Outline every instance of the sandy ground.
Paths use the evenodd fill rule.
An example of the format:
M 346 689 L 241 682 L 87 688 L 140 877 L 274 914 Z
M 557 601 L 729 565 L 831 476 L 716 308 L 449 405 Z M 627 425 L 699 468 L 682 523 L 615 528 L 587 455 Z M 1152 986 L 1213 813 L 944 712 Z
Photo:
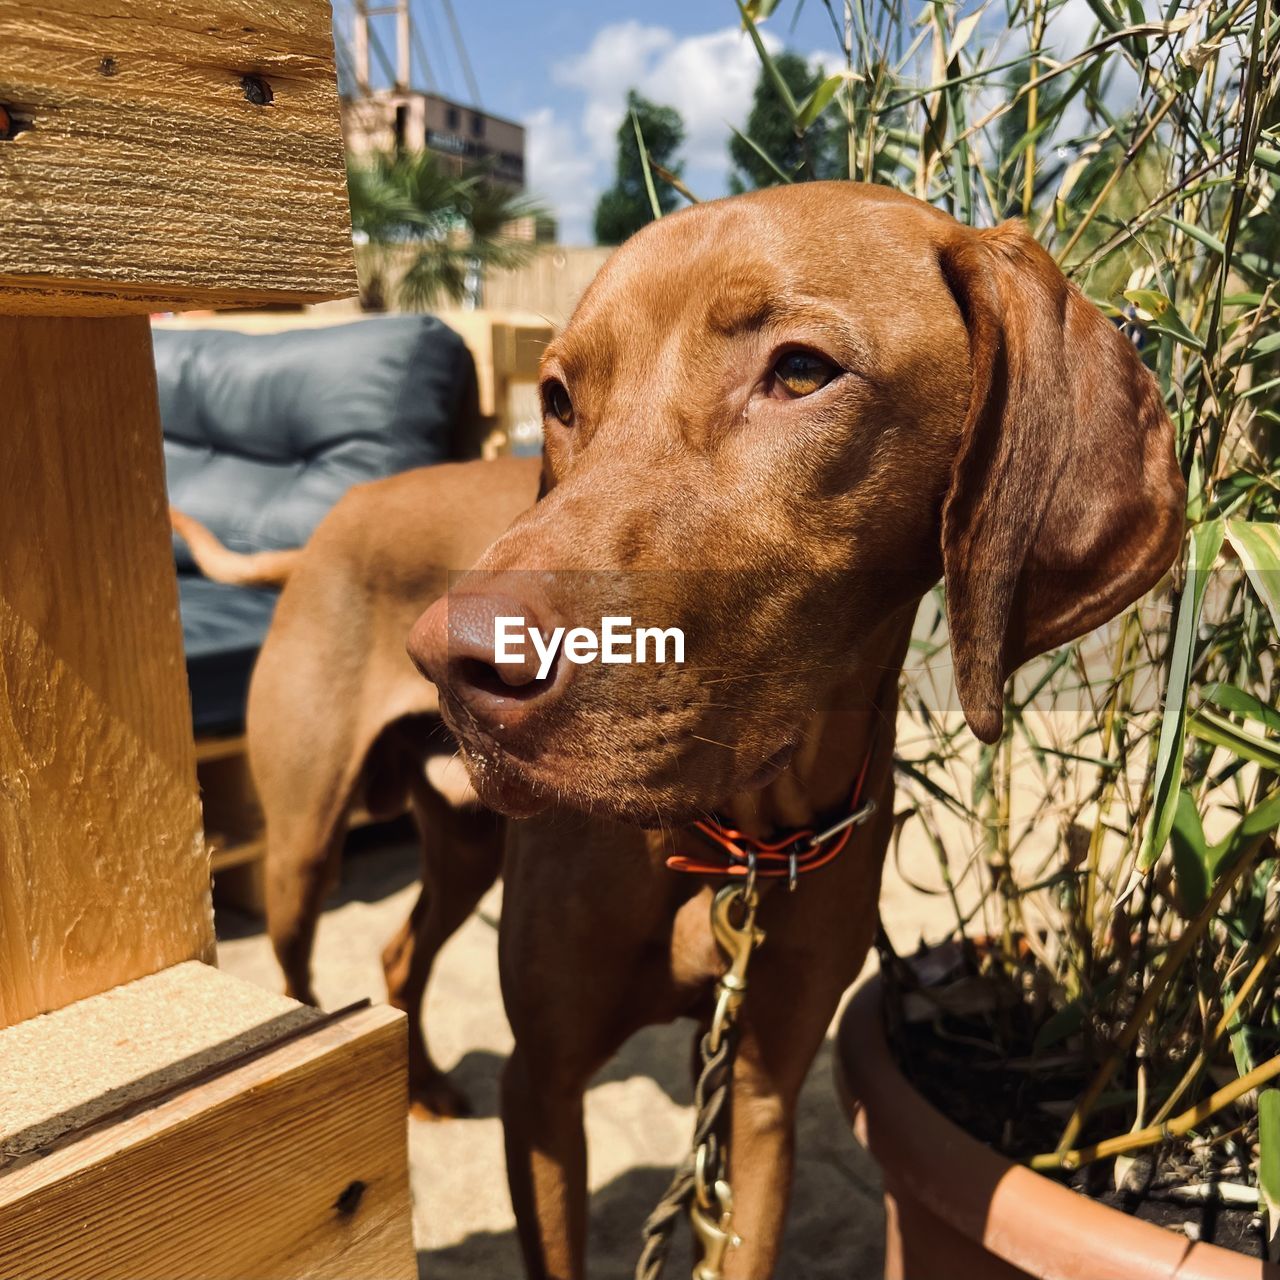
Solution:
M 511 1042 L 498 991 L 496 932 L 501 890 L 496 888 L 443 951 L 427 998 L 433 1054 L 471 1098 L 476 1117 L 443 1123 L 408 1122 L 420 1273 L 434 1280 L 498 1280 L 521 1275 L 503 1163 L 501 1128 L 497 1117 L 499 1072 Z M 586 1102 L 592 1200 L 589 1247 L 593 1280 L 623 1280 L 632 1274 L 640 1226 L 685 1150 L 693 1120 L 687 1066 L 691 1029 L 681 1024 L 650 1029 L 635 1037 L 593 1083 Z M 830 1043 L 815 1062 L 801 1098 L 797 1174 L 790 1221 L 778 1275 L 781 1280 L 870 1280 L 881 1275 L 882 1223 L 877 1170 L 850 1135 L 833 1087 Z M 317 992 L 329 1008 L 366 996 L 384 998 L 379 951 L 410 910 L 417 886 L 417 850 L 410 842 L 391 842 L 347 856 L 343 882 L 321 920 L 316 955 Z M 231 973 L 278 991 L 281 979 L 259 922 L 230 911 L 219 913 L 219 964 Z M 923 931 L 939 934 L 947 917 L 940 900 L 918 894 L 890 868 L 881 908 L 895 946 L 911 950 Z M 677 1257 L 667 1273 L 674 1278 L 690 1273 Z

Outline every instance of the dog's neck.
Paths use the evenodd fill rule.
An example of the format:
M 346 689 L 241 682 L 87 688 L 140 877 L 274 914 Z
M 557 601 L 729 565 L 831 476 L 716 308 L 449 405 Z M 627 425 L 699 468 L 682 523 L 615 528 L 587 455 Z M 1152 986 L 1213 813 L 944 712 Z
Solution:
M 738 793 L 719 814 L 725 824 L 759 839 L 781 831 L 824 824 L 845 815 L 858 779 L 870 754 L 862 799 L 877 798 L 890 779 L 900 673 L 909 642 L 914 608 L 886 622 L 865 650 L 858 665 L 833 690 L 825 707 L 812 715 L 804 727 L 802 740 L 790 764 L 778 777 L 757 791 Z

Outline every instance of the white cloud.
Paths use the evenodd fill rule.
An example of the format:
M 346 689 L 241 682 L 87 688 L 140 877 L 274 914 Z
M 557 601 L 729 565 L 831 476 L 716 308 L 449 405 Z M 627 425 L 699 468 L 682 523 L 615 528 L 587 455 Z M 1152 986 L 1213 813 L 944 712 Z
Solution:
M 616 131 L 621 120 L 627 89 L 641 85 L 654 63 L 669 54 L 676 42 L 672 31 L 661 27 L 648 27 L 633 20 L 600 29 L 586 51 L 557 63 L 551 70 L 556 83 L 582 91 L 586 99 L 582 114 L 582 128 L 596 156 L 602 160 L 613 159 Z
M 747 34 L 737 27 L 686 39 L 671 46 L 655 59 L 636 87 L 648 98 L 677 108 L 685 122 L 686 134 L 685 154 L 691 167 L 727 167 L 726 150 L 730 123 L 741 127 L 749 112 L 754 90 L 761 71 L 758 55 Z M 766 47 L 773 51 L 781 46 L 776 38 L 765 32 Z
M 557 208 L 565 241 L 590 239 L 590 218 L 596 199 L 611 177 L 627 91 L 632 88 L 657 103 L 674 107 L 685 122 L 686 140 L 681 152 L 691 188 L 704 198 L 722 195 L 727 186 L 729 125 L 744 125 L 761 66 L 748 35 L 736 26 L 678 40 L 670 29 L 633 20 L 601 27 L 585 50 L 554 65 L 551 77 L 556 84 L 583 97 L 578 115 L 544 108 L 528 117 L 530 187 Z M 782 46 L 777 37 L 765 31 L 766 46 L 775 51 Z
M 678 41 L 670 30 L 630 21 L 601 28 L 585 53 L 563 61 L 552 70 L 557 83 L 582 89 L 586 96 L 582 119 L 583 129 L 599 159 L 611 161 L 615 153 L 617 129 L 622 119 L 626 93 L 631 87 L 657 103 L 674 107 L 683 117 L 687 135 L 684 153 L 691 167 L 724 167 L 729 122 L 740 126 L 747 115 L 761 67 L 754 47 L 746 33 L 736 26 Z M 781 46 L 776 37 L 766 32 L 763 39 L 772 52 Z
M 528 188 L 552 208 L 561 225 L 561 237 L 582 240 L 588 235 L 593 210 L 598 194 L 594 163 L 575 128 L 557 117 L 551 108 L 545 107 L 526 117 L 526 180 Z

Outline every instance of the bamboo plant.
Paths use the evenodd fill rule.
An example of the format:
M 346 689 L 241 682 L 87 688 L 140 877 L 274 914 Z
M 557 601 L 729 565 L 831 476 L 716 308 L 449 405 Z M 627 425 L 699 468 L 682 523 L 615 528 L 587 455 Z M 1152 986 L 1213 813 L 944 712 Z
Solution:
M 905 682 L 899 741 L 899 838 L 923 840 L 937 853 L 936 891 L 950 899 L 958 935 L 983 938 L 982 970 L 1036 1004 L 1031 1064 L 1068 1049 L 1082 1061 L 1082 1084 L 1051 1148 L 1026 1154 L 1034 1168 L 1057 1171 L 1109 1159 L 1119 1183 L 1134 1155 L 1185 1139 L 1236 1145 L 1235 1199 L 1257 1200 L 1274 1244 L 1280 1237 L 1280 1017 L 1275 964 L 1280 942 L 1276 831 L 1280 818 L 1280 101 L 1280 12 L 1274 0 L 1173 0 L 1161 9 L 1138 0 L 993 0 L 960 6 L 937 0 L 821 0 L 832 29 L 831 73 L 803 103 L 791 97 L 760 34 L 780 0 L 734 0 L 743 26 L 801 135 L 825 112 L 843 124 L 849 178 L 895 185 L 977 226 L 1019 216 L 1084 292 L 1131 335 L 1157 377 L 1173 421 L 1189 496 L 1185 548 L 1171 577 L 1104 632 L 1042 659 L 1010 683 L 1003 741 L 983 748 L 969 736 L 932 658 L 946 649 L 942 598 L 926 600 Z

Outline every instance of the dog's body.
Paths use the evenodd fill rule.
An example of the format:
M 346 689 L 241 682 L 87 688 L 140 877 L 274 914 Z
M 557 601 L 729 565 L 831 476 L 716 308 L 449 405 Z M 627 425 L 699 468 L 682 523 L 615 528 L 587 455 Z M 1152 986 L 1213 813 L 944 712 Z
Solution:
M 590 1076 L 638 1026 L 685 1015 L 705 1024 L 723 962 L 707 923 L 715 877 L 677 876 L 663 865 L 670 852 L 708 852 L 692 820 L 709 809 L 756 837 L 840 816 L 860 773 L 878 810 L 837 859 L 790 894 L 769 888 L 759 910 L 767 942 L 753 964 L 733 1091 L 730 1171 L 743 1246 L 731 1254 L 726 1275 L 759 1278 L 771 1273 L 787 1205 L 795 1098 L 842 992 L 857 973 L 872 936 L 881 862 L 892 818 L 892 747 L 899 675 L 918 598 L 945 570 L 958 689 L 971 725 L 987 740 L 999 733 L 1003 680 L 1022 661 L 1105 620 L 1155 582 L 1177 552 L 1183 494 L 1160 397 L 1130 348 L 1018 228 L 974 233 L 924 205 L 879 188 L 813 183 L 702 207 L 662 220 L 615 255 L 543 362 L 548 445 L 542 470 L 518 461 L 442 468 L 370 486 L 341 503 L 297 564 L 254 679 L 248 731 L 269 825 L 271 932 L 294 994 L 308 996 L 307 952 L 344 812 L 364 772 L 372 798 L 410 789 L 429 844 L 422 902 L 387 956 L 392 999 L 415 1012 L 434 952 L 494 878 L 501 832 L 495 818 L 445 806 L 413 766 L 426 748 L 413 727 L 438 704 L 401 649 L 416 613 L 410 653 L 441 690 L 440 707 L 485 802 L 512 816 L 500 947 L 503 992 L 517 1044 L 503 1083 L 508 1166 L 527 1265 L 532 1276 L 580 1277 L 586 1225 L 582 1093 Z M 493 620 L 515 612 L 542 624 L 594 622 L 609 612 L 687 631 L 686 666 L 555 667 L 547 677 L 494 665 Z M 451 1106 L 447 1086 L 415 1040 L 414 1093 L 439 1111 Z M 445 596 L 448 570 L 480 566 Z
M 198 525 L 175 511 L 174 527 L 187 538 L 204 570 L 229 582 L 287 581 L 253 675 L 246 715 L 250 763 L 266 822 L 268 927 L 291 996 L 314 1004 L 309 964 L 321 903 L 334 880 L 350 811 L 361 802 L 375 817 L 395 817 L 409 802 L 423 840 L 423 888 L 411 917 L 383 954 L 390 1001 L 410 1013 L 410 1101 L 425 1116 L 448 1117 L 465 1110 L 465 1102 L 431 1062 L 418 1018 L 434 955 L 497 877 L 506 823 L 453 787 L 437 788 L 427 777 L 428 760 L 442 765 L 456 749 L 439 722 L 437 692 L 413 669 L 403 641 L 424 603 L 445 592 L 451 571 L 466 568 L 534 500 L 538 485 L 537 461 L 504 459 L 489 463 L 443 464 L 356 487 L 340 501 L 302 551 L 254 557 L 225 552 Z

